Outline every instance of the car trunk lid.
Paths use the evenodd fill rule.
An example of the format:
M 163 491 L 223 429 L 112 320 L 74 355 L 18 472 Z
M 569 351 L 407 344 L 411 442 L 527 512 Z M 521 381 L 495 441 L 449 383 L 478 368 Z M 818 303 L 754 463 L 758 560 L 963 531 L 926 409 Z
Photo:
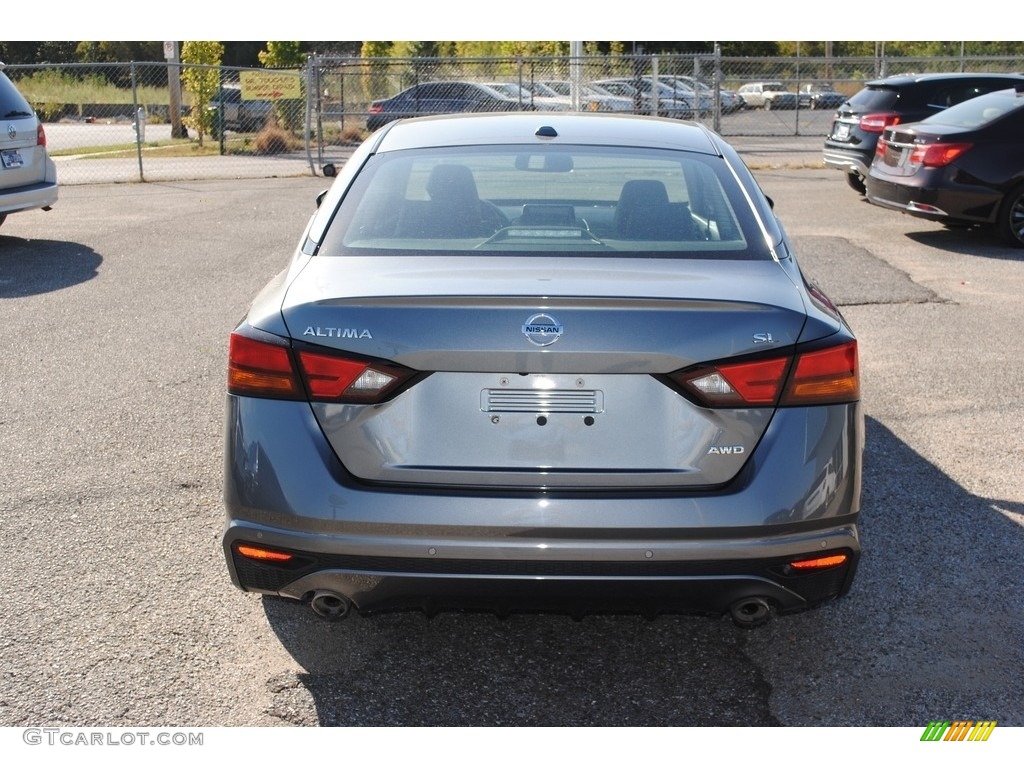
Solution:
M 314 402 L 315 416 L 342 463 L 358 478 L 376 482 L 475 486 L 579 488 L 717 486 L 732 480 L 755 448 L 772 416 L 772 407 L 713 409 L 697 405 L 660 377 L 698 363 L 793 347 L 805 323 L 805 314 L 798 290 L 775 262 L 616 260 L 562 266 L 547 259 L 433 257 L 414 260 L 314 258 L 289 289 L 282 313 L 291 334 L 300 343 L 387 360 L 430 375 L 386 402 L 372 405 Z

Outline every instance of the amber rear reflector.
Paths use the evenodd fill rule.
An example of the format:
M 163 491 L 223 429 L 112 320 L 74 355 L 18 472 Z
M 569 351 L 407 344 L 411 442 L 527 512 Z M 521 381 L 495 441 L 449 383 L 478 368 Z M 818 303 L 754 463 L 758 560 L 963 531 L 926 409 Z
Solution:
M 849 557 L 845 554 L 837 554 L 824 557 L 795 561 L 790 563 L 790 567 L 794 569 L 803 571 L 833 567 L 845 563 Z
M 251 559 L 265 561 L 286 562 L 291 560 L 293 556 L 287 553 L 255 547 L 247 545 L 237 545 L 237 552 L 242 555 Z

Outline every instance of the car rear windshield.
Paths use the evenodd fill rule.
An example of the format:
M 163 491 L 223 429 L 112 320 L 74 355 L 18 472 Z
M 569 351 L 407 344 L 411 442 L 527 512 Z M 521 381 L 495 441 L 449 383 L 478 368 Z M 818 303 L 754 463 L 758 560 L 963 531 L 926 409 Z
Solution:
M 895 106 L 899 93 L 895 88 L 884 87 L 865 87 L 848 100 L 848 104 L 857 111 L 874 110 L 889 110 Z
M 542 253 L 601 255 L 644 254 L 663 257 L 749 259 L 771 259 L 763 233 L 736 178 L 721 157 L 687 151 L 562 145 L 558 146 L 498 146 L 397 151 L 373 156 L 358 174 L 323 238 L 317 253 L 327 255 L 363 255 L 407 253 L 440 254 L 466 252 L 536 255 Z
M 993 92 L 964 101 L 927 118 L 921 122 L 929 124 L 938 123 L 945 126 L 974 129 L 996 121 L 1009 113 L 1024 109 L 1024 94 L 1019 94 L 1012 90 Z
M 32 117 L 34 112 L 31 106 L 5 74 L 0 72 L 0 119 L 10 119 Z

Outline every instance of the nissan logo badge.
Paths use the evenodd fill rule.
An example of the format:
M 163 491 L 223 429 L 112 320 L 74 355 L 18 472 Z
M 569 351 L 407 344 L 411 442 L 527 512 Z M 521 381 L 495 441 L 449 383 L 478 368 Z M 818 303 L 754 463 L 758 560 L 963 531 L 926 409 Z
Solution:
M 540 312 L 530 317 L 522 327 L 522 332 L 532 344 L 542 347 L 550 346 L 560 338 L 563 332 L 563 327 L 554 317 Z

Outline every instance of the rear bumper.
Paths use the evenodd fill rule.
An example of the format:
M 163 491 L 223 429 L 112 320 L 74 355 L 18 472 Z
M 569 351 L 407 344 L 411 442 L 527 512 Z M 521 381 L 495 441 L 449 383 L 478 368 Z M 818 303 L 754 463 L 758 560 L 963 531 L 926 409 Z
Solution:
M 664 611 L 720 613 L 741 598 L 761 597 L 783 612 L 798 610 L 843 594 L 850 588 L 860 551 L 856 520 L 859 511 L 863 422 L 859 404 L 780 410 L 740 475 L 727 488 L 684 491 L 664 488 L 579 491 L 506 489 L 483 490 L 363 484 L 348 475 L 325 440 L 307 403 L 228 397 L 225 491 L 227 523 L 222 545 L 232 581 L 240 589 L 303 599 L 320 590 L 345 596 L 361 612 L 404 607 L 461 605 L 534 609 L 629 610 L 652 607 Z M 788 562 L 829 553 L 846 553 L 847 563 L 802 577 L 789 573 Z M 284 566 L 251 560 L 236 552 L 242 542 L 294 555 Z M 792 446 L 807 446 L 803 464 Z
M 866 195 L 869 202 L 878 206 L 900 211 L 916 217 L 936 221 L 962 222 L 977 224 L 993 224 L 1002 198 L 999 192 L 989 188 L 947 183 L 940 170 L 934 177 L 926 175 L 916 179 L 917 183 L 894 183 L 871 173 L 866 180 Z M 944 182 L 946 186 L 935 186 L 936 182 Z
M 56 203 L 58 198 L 58 184 L 54 181 L 45 181 L 23 187 L 0 191 L 0 214 L 5 214 L 50 207 Z
M 435 546 L 412 545 L 407 557 L 343 553 L 353 542 L 308 541 L 285 532 L 237 524 L 229 529 L 223 542 L 232 580 L 240 589 L 302 600 L 322 591 L 344 596 L 362 613 L 414 607 L 429 611 L 448 608 L 547 610 L 580 612 L 627 611 L 721 614 L 740 601 L 758 597 L 782 613 L 798 611 L 846 594 L 852 583 L 860 553 L 856 527 L 852 525 L 769 540 L 700 542 L 696 547 L 683 542 L 637 541 L 600 551 L 586 541 L 560 542 L 556 548 L 525 545 L 520 552 L 506 551 L 499 556 L 451 541 Z M 251 544 L 293 554 L 294 560 L 286 567 L 247 559 L 237 551 L 237 544 Z M 810 574 L 795 574 L 788 565 L 793 559 L 847 554 L 846 563 Z M 310 551 L 310 544 L 333 551 Z
M 867 177 L 874 151 L 867 155 L 851 150 L 847 150 L 830 147 L 826 145 L 823 151 L 823 162 L 825 166 L 863 177 Z

